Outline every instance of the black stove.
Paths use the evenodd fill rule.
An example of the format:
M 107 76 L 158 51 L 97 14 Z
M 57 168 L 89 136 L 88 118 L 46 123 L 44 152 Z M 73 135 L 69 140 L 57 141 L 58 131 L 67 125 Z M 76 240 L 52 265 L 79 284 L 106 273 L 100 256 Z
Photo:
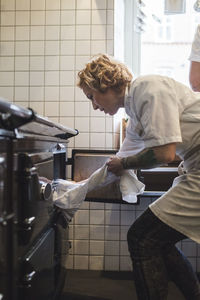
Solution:
M 66 254 L 69 247 L 65 245 L 65 249 L 62 249 L 62 238 L 68 234 L 68 226 L 60 210 L 54 206 L 52 197 L 51 184 L 51 180 L 59 178 L 66 179 L 67 144 L 70 138 L 78 134 L 78 131 L 52 122 L 36 114 L 30 109 L 25 109 L 0 99 L 0 214 L 0 299 L 7 300 L 52 300 L 57 298 L 63 284 L 65 273 L 62 264 L 62 256 Z

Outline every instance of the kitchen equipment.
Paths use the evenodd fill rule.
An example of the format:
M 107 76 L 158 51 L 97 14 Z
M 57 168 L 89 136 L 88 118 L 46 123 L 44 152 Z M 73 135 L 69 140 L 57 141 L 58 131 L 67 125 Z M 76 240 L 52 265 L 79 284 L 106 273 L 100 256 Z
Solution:
M 92 150 L 72 149 L 72 160 L 68 163 L 72 164 L 72 180 L 77 181 L 81 181 L 89 177 L 94 171 L 103 166 L 110 157 L 116 154 L 116 150 Z M 119 180 L 111 183 L 106 186 L 94 191 L 89 192 L 86 197 L 86 201 L 106 202 L 110 203 L 114 202 L 115 203 L 126 203 L 122 200 L 121 193 L 119 187 Z
M 139 180 L 145 184 L 145 192 L 137 197 L 138 201 L 135 203 L 129 205 L 135 205 L 139 204 L 140 197 L 160 196 L 168 190 L 171 186 L 174 178 L 178 176 L 178 167 L 179 161 L 158 168 L 142 170 L 137 170 L 137 176 Z M 76 181 L 80 181 L 85 179 L 89 177 L 93 172 L 99 168 L 112 156 L 116 154 L 116 150 L 94 150 L 72 149 L 72 159 L 69 159 L 69 164 L 72 164 L 72 180 Z M 121 193 L 119 187 L 119 180 L 118 180 L 110 184 L 97 190 L 89 192 L 86 197 L 87 201 L 103 202 L 114 203 L 127 203 L 122 200 Z
M 36 114 L 30 109 L 25 109 L 8 102 L 0 98 L 0 217 L 0 237 L 1 241 L 0 250 L 0 295 L 3 300 L 51 300 L 56 299 L 61 289 L 64 279 L 64 269 L 62 265 L 63 256 L 67 254 L 70 246 L 69 242 L 67 242 L 68 226 L 65 221 L 60 210 L 53 205 L 51 189 L 51 185 L 46 179 L 66 178 L 66 172 L 67 150 L 68 139 L 78 134 L 78 131 L 52 122 Z M 67 240 L 64 244 L 62 241 L 63 237 Z
M 151 196 L 155 197 L 156 196 L 160 196 L 166 192 L 172 185 L 173 181 L 178 175 L 178 162 L 176 163 L 175 161 L 175 163 L 160 167 L 152 169 L 146 169 L 138 170 L 137 173 L 138 179 L 145 184 L 145 190 L 143 194 L 140 196 L 145 196 L 149 197 Z

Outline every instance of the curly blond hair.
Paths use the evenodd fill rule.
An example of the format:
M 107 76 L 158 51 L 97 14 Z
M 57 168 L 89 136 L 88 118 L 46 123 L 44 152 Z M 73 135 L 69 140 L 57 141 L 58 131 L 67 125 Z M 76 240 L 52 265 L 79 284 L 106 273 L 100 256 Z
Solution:
M 78 81 L 77 85 L 81 88 L 87 86 L 93 90 L 98 91 L 102 93 L 106 92 L 108 88 L 112 88 L 115 92 L 120 93 L 124 91 L 127 86 L 130 86 L 133 77 L 131 73 L 126 66 L 122 63 L 117 61 L 105 54 L 99 54 L 98 56 L 94 57 L 91 61 L 87 63 L 85 68 L 78 73 Z

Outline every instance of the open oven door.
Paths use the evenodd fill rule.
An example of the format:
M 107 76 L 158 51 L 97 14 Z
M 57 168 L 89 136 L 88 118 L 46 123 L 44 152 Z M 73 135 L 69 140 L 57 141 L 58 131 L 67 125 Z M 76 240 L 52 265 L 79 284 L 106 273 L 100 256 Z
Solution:
M 78 182 L 88 178 L 91 174 L 104 165 L 109 159 L 111 157 L 115 155 L 117 151 L 115 150 L 92 150 L 76 149 L 72 149 L 72 157 L 67 164 L 72 164 L 72 180 Z M 123 200 L 119 185 L 119 178 L 117 180 L 107 185 L 87 193 L 85 200 L 87 201 L 98 202 L 129 204 L 132 205 L 138 204 L 138 202 L 130 203 Z
M 141 197 L 158 197 L 165 193 L 171 186 L 173 182 L 174 178 L 178 176 L 178 167 L 179 161 L 174 161 L 173 163 L 153 169 L 141 170 L 137 170 L 137 176 L 139 180 L 145 184 L 145 190 L 142 194 L 137 196 L 137 202 L 133 203 L 128 203 L 128 205 L 139 205 Z M 73 149 L 72 152 L 72 158 L 69 162 L 72 166 L 72 180 L 78 182 L 88 178 L 94 171 L 103 166 L 110 157 L 116 154 L 116 150 L 95 150 Z M 119 180 L 111 183 L 104 187 L 102 187 L 97 190 L 89 192 L 86 196 L 86 201 L 102 202 L 113 203 L 126 203 L 128 202 L 123 201 L 119 186 Z

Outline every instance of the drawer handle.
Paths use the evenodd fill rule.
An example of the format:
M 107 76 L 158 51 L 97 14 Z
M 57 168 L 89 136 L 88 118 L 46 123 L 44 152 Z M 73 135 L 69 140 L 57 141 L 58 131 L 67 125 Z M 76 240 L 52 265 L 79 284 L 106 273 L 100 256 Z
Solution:
M 35 220 L 35 219 L 34 215 L 33 217 L 27 218 L 24 220 L 24 224 L 27 225 L 32 225 Z
M 26 283 L 29 283 L 31 280 L 32 282 L 32 280 L 36 273 L 36 271 L 32 271 L 31 273 L 27 274 L 24 276 L 24 280 L 22 280 Z

